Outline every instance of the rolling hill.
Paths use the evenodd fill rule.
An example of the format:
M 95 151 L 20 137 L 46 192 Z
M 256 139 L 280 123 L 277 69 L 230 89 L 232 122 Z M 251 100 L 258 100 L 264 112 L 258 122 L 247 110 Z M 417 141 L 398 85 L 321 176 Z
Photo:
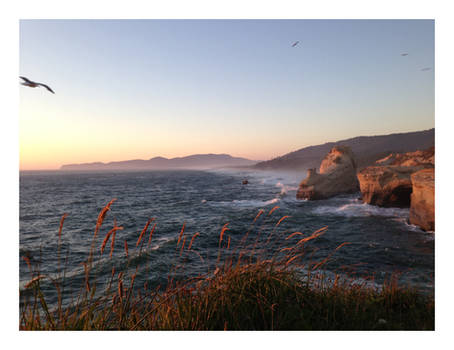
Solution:
M 225 154 L 200 154 L 183 157 L 172 158 L 156 157 L 146 160 L 137 159 L 133 160 L 120 161 L 105 163 L 100 162 L 76 164 L 69 164 L 61 166 L 60 170 L 77 171 L 87 171 L 94 170 L 98 171 L 103 170 L 150 170 L 173 169 L 205 169 L 225 167 L 240 167 L 249 166 L 254 164 L 257 162 L 248 159 L 235 157 Z
M 367 136 L 361 136 L 339 141 L 326 143 L 319 145 L 306 147 L 301 149 L 267 161 L 260 162 L 253 166 L 255 169 L 266 170 L 299 170 L 311 168 L 318 168 L 322 160 L 332 147 L 336 145 L 345 145 L 350 147 L 354 153 L 357 160 L 358 167 L 361 168 L 370 165 L 379 159 L 393 152 L 408 152 L 425 149 L 434 146 L 435 136 L 435 128 L 427 130 L 416 132 L 389 134 L 391 135 Z

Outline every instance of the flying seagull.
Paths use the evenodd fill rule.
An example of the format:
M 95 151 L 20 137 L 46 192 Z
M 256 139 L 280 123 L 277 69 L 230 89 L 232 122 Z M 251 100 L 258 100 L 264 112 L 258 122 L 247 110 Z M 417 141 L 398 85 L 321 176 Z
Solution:
M 41 86 L 45 87 L 48 90 L 52 93 L 54 94 L 54 91 L 48 86 L 44 84 L 40 83 L 34 82 L 26 78 L 27 77 L 20 76 L 20 77 L 23 81 L 21 84 L 25 86 L 31 87 L 33 88 Z
M 428 71 L 432 69 L 429 67 L 424 67 L 426 68 L 422 68 L 421 71 Z
M 299 41 L 294 42 L 291 46 L 294 47 L 298 45 L 299 43 Z
M 408 53 L 402 53 L 401 56 L 408 56 Z

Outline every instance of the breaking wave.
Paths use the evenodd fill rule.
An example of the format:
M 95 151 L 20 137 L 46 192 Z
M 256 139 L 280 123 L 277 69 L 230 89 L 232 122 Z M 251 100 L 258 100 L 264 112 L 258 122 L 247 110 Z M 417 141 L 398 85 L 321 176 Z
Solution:
M 275 186 L 281 189 L 280 194 L 282 196 L 284 196 L 288 194 L 288 192 L 293 191 L 297 191 L 298 187 L 296 186 L 286 185 L 281 182 L 277 182 Z
M 262 207 L 274 204 L 280 201 L 280 198 L 274 198 L 266 201 L 256 200 L 237 200 L 229 201 L 213 202 L 209 202 L 207 203 L 211 205 L 230 206 L 241 208 L 246 207 Z
M 409 214 L 409 208 L 384 208 L 375 206 L 360 202 L 359 200 L 354 199 L 350 202 L 339 206 L 337 205 L 326 205 L 317 207 L 312 210 L 312 213 L 318 215 L 330 215 L 350 217 L 363 217 L 374 216 L 389 217 L 408 218 Z

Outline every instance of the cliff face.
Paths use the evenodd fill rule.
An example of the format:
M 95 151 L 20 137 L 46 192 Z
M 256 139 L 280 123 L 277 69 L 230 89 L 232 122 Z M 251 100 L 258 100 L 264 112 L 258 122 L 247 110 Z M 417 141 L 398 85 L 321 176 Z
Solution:
M 322 161 L 320 167 L 320 173 L 316 173 L 316 169 L 308 169 L 307 176 L 300 184 L 296 197 L 299 199 L 308 199 L 312 200 L 328 198 L 340 194 L 353 193 L 359 190 L 359 184 L 356 175 L 356 164 L 353 153 L 349 147 L 345 146 L 334 146 Z
M 352 193 L 361 190 L 363 202 L 374 205 L 385 207 L 410 207 L 410 223 L 420 226 L 424 230 L 433 231 L 435 226 L 434 203 L 434 165 L 435 151 L 433 146 L 427 150 L 402 153 L 393 153 L 381 159 L 376 161 L 375 165 L 363 169 L 357 173 L 357 164 L 353 153 L 349 147 L 343 146 L 334 146 L 321 162 L 319 174 L 315 168 L 307 170 L 307 176 L 300 184 L 296 195 L 297 199 L 324 199 L 341 194 Z
M 434 148 L 427 149 L 429 150 L 412 152 L 401 154 L 392 154 L 376 162 L 376 165 L 365 168 L 358 173 L 358 177 L 363 201 L 369 204 L 386 207 L 410 207 L 412 189 L 413 187 L 411 177 L 412 174 L 422 169 L 434 167 Z
M 427 231 L 435 231 L 435 207 L 434 203 L 435 197 L 435 179 L 434 168 L 417 171 L 411 175 L 411 179 L 413 191 L 411 195 L 410 220 L 410 223 L 418 226 Z
M 363 202 L 366 203 L 383 207 L 408 207 L 410 204 L 410 197 L 412 190 L 410 176 L 415 170 L 414 168 L 391 166 L 377 166 L 365 168 L 358 174 L 358 178 Z
M 414 152 L 400 153 L 392 153 L 386 157 L 375 162 L 378 165 L 384 166 L 387 165 L 395 165 L 409 167 L 414 166 L 427 165 L 429 164 L 434 165 L 435 163 L 434 159 L 435 151 L 434 146 L 424 151 L 420 150 Z

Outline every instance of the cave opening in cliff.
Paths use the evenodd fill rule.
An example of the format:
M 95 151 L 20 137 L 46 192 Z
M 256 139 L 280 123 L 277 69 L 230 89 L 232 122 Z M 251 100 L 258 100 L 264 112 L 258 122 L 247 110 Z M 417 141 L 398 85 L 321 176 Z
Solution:
M 412 188 L 411 186 L 399 186 L 395 188 L 394 188 L 391 193 L 389 203 L 390 201 L 391 206 L 400 207 L 404 208 L 405 207 L 410 207 Z

